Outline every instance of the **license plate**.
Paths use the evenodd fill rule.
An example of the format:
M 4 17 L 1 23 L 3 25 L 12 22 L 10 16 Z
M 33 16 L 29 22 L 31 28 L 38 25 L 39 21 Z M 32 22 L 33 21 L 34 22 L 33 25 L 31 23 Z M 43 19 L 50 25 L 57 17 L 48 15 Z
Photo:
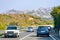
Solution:
M 42 31 L 40 32 L 44 32 L 46 31 Z
M 13 34 L 8 34 L 11 36 Z

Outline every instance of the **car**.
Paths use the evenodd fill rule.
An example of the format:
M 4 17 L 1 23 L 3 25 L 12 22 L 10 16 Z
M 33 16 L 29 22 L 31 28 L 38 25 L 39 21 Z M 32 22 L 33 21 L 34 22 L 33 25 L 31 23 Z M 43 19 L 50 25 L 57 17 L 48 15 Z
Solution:
M 45 35 L 49 36 L 49 30 L 47 26 L 38 26 L 37 33 L 37 37 L 40 36 Z
M 11 26 L 8 26 L 4 33 L 5 38 L 6 37 L 10 37 L 14 36 L 15 37 L 19 37 L 19 28 L 18 27 L 14 25 L 9 25 Z
M 27 30 L 27 32 L 34 32 L 34 31 L 33 27 L 28 27 Z

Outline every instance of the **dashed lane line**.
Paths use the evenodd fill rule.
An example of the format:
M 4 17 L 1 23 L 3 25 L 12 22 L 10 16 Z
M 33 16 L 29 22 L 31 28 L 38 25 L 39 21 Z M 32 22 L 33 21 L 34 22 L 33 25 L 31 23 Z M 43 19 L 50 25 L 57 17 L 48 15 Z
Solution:
M 31 34 L 29 34 L 26 36 L 18 40 L 22 40 L 33 34 L 32 32 Z

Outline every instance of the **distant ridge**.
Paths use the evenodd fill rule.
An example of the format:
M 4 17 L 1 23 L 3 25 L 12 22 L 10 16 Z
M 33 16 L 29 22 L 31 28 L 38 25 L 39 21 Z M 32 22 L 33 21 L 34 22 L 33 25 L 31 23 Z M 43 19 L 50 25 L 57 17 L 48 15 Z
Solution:
M 40 8 L 36 10 L 34 10 L 28 11 L 30 10 L 21 11 L 12 9 L 7 11 L 7 12 L 1 14 L 29 14 L 34 16 L 38 16 L 38 17 L 51 19 L 52 18 L 50 14 L 50 13 L 52 10 L 52 8 Z

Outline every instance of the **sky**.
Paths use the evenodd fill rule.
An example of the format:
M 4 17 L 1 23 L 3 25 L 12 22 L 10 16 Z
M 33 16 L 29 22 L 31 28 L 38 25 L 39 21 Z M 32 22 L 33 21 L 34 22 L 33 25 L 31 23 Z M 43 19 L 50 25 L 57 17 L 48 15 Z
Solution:
M 41 7 L 44 8 L 48 8 L 56 6 L 59 6 L 60 4 L 60 0 L 0 0 L 0 14 L 1 12 L 5 12 L 5 11 L 13 9 L 18 10 L 33 10 L 34 9 L 35 10 Z

